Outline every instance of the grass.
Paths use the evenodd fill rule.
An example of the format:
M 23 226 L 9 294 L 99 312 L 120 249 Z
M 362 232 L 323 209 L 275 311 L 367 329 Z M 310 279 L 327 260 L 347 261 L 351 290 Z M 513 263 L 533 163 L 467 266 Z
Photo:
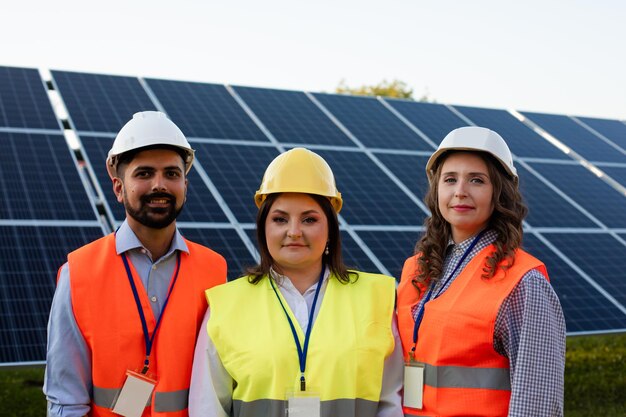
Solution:
M 600 336 L 568 337 L 567 342 L 565 383 L 565 415 L 569 417 L 596 416 L 626 416 L 626 333 Z
M 615 416 L 626 417 L 626 334 L 584 336 L 568 337 L 567 344 L 565 382 L 565 417 L 597 416 L 610 417 Z M 4 370 L 0 367 L 0 403 L 2 407 L 0 415 L 8 417 L 40 417 L 45 415 L 45 400 L 41 388 L 43 384 L 43 368 L 27 368 Z
M 25 368 L 5 370 L 0 367 L 0 402 L 1 406 L 0 415 L 8 417 L 41 417 L 46 415 L 46 401 L 42 391 L 44 368 Z

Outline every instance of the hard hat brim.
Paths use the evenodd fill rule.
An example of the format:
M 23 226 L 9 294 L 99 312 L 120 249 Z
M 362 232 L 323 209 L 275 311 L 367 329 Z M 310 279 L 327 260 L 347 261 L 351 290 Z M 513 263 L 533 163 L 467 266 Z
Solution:
M 497 160 L 507 174 L 517 182 L 518 177 L 516 169 L 513 164 L 512 155 L 508 146 L 502 137 L 497 133 L 487 128 L 476 126 L 465 126 L 453 130 L 447 134 L 440 144 L 438 148 L 430 157 L 426 165 L 426 172 L 428 177 L 432 178 L 441 158 L 445 153 L 453 151 L 482 152 L 489 154 Z
M 483 149 L 468 147 L 455 147 L 453 148 L 439 149 L 434 153 L 431 156 L 427 162 L 426 167 L 426 172 L 429 178 L 433 176 L 438 165 L 440 159 L 444 154 L 456 151 L 463 152 L 463 151 L 468 152 L 486 153 L 494 157 L 499 164 L 510 177 L 516 180 L 519 178 L 516 171 L 512 171 L 509 166 L 502 161 L 498 156 L 491 152 L 487 151 Z

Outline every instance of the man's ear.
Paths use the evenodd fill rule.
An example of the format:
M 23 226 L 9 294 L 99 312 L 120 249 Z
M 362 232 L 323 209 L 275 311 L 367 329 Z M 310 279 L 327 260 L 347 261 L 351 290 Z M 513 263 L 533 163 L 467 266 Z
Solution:
M 113 189 L 115 195 L 118 202 L 121 203 L 123 202 L 123 181 L 118 177 L 116 177 L 112 179 Z

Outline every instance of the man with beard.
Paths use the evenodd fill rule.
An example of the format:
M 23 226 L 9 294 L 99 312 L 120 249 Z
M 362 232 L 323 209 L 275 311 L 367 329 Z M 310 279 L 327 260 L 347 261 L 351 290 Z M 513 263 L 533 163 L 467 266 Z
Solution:
M 57 286 L 51 309 L 48 330 L 47 364 L 44 388 L 48 403 L 48 416 L 156 416 L 187 417 L 188 391 L 196 337 L 207 307 L 203 290 L 226 281 L 226 264 L 223 257 L 207 248 L 184 239 L 178 230 L 175 221 L 185 202 L 189 172 L 195 154 L 181 130 L 161 112 L 147 111 L 136 114 L 119 132 L 108 155 L 106 163 L 117 200 L 125 206 L 126 218 L 118 230 L 69 254 L 68 260 L 59 270 Z

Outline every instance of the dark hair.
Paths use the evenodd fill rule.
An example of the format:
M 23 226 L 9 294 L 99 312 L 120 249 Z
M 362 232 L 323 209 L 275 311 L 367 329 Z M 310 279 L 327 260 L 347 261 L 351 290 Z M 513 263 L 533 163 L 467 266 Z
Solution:
M 434 173 L 429 180 L 429 188 L 424 200 L 432 215 L 426 218 L 424 224 L 426 231 L 416 245 L 415 253 L 419 255 L 418 266 L 413 283 L 419 289 L 418 283 L 424 283 L 428 281 L 438 281 L 441 277 L 446 248 L 451 234 L 450 224 L 443 218 L 438 205 L 438 186 L 444 160 L 453 154 L 460 152 L 470 152 L 479 156 L 485 161 L 493 187 L 493 195 L 492 199 L 494 210 L 488 222 L 488 227 L 496 232 L 495 251 L 487 257 L 482 277 L 486 279 L 493 277 L 498 267 L 505 270 L 511 267 L 515 260 L 515 250 L 521 246 L 523 232 L 522 222 L 528 211 L 524 203 L 516 181 L 508 174 L 504 170 L 500 163 L 491 155 L 485 152 L 467 151 L 449 151 L 440 157 Z M 500 263 L 506 259 L 506 263 Z
M 329 266 L 331 273 L 335 275 L 340 282 L 344 284 L 358 280 L 358 272 L 349 270 L 343 262 L 341 247 L 341 237 L 337 215 L 328 198 L 319 195 L 311 194 L 307 194 L 319 204 L 323 211 L 327 219 L 328 225 L 328 242 L 329 254 L 322 253 L 322 262 Z M 268 275 L 274 261 L 269 252 L 265 230 L 265 224 L 271 208 L 275 201 L 282 193 L 274 193 L 268 195 L 260 207 L 257 215 L 256 222 L 257 247 L 260 254 L 260 263 L 247 269 L 248 278 L 249 282 L 256 284 L 266 275 Z
M 128 164 L 135 158 L 138 153 L 145 151 L 157 149 L 162 149 L 169 150 L 173 151 L 177 153 L 181 156 L 183 162 L 184 172 L 186 169 L 186 162 L 187 154 L 185 150 L 179 147 L 170 145 L 160 144 L 151 145 L 131 150 L 118 155 L 117 170 L 118 177 L 122 178 L 125 169 Z

